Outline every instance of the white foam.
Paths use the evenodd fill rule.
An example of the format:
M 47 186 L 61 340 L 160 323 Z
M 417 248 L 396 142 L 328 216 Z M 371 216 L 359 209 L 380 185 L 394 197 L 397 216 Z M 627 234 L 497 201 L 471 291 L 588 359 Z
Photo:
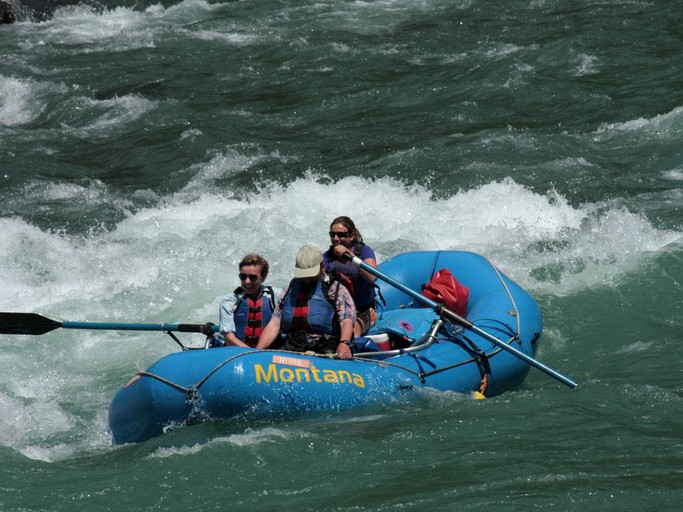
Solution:
M 73 183 L 46 183 L 38 181 L 33 181 L 25 186 L 21 194 L 22 201 L 40 201 L 44 200 L 53 201 L 62 201 L 66 202 L 76 200 L 82 203 L 93 204 L 97 204 L 107 199 L 107 192 L 106 188 L 102 182 L 98 180 L 87 180 L 87 184 L 82 185 Z
M 597 129 L 595 133 L 599 136 L 613 136 L 633 132 L 641 132 L 654 138 L 665 140 L 670 140 L 676 138 L 680 138 L 681 131 L 680 126 L 683 121 L 683 107 L 677 107 L 670 112 L 649 118 L 640 118 L 627 121 L 620 123 L 612 123 L 606 124 Z
M 626 346 L 620 348 L 615 351 L 616 354 L 643 353 L 652 351 L 656 344 L 656 341 L 637 341 Z
M 76 95 L 69 96 L 70 89 L 63 85 L 26 79 L 7 78 L 0 75 L 0 126 L 19 126 L 27 124 L 37 119 L 45 109 L 48 102 L 65 103 L 60 130 L 73 131 L 78 135 L 89 137 L 103 131 L 133 122 L 157 107 L 158 103 L 135 94 L 124 95 L 102 100 L 98 100 Z
M 66 89 L 63 85 L 43 83 L 30 79 L 20 79 L 12 77 L 7 77 L 0 75 L 0 126 L 20 126 L 34 121 L 44 110 L 49 97 L 54 94 L 63 94 Z
M 569 230 L 558 238 L 549 240 L 538 252 L 529 254 L 527 261 L 535 278 L 542 274 L 539 270 L 550 268 L 555 275 L 548 280 L 547 273 L 541 281 L 524 279 L 523 282 L 537 290 L 556 295 L 571 293 L 587 288 L 614 285 L 625 274 L 636 270 L 646 253 L 656 253 L 680 238 L 680 233 L 657 229 L 642 215 L 633 213 L 620 206 L 604 211 L 594 205 L 582 208 L 588 213 L 579 230 Z M 554 250 L 547 249 L 554 245 Z
M 229 148 L 221 153 L 212 155 L 208 162 L 200 163 L 195 165 L 190 168 L 193 177 L 184 188 L 184 191 L 198 191 L 205 190 L 210 183 L 210 180 L 228 178 L 240 172 L 272 160 L 286 163 L 292 159 L 284 157 L 277 151 L 267 154 L 262 153 L 252 154 L 245 154 L 243 149 Z
M 184 31 L 184 34 L 189 37 L 209 41 L 222 41 L 234 46 L 242 46 L 252 44 L 258 41 L 259 37 L 254 34 L 243 34 L 232 32 L 225 32 L 205 30 L 200 30 L 196 31 Z
M 601 63 L 600 59 L 595 56 L 584 54 L 579 55 L 579 62 L 577 68 L 575 72 L 575 76 L 584 76 L 598 74 L 599 72 L 597 66 Z
M 57 401 L 58 396 L 54 396 L 49 390 L 39 396 L 22 396 L 23 389 L 18 389 L 16 387 L 7 394 L 0 392 L 0 443 L 7 446 L 16 447 L 25 447 L 59 433 L 66 432 L 74 426 L 72 418 L 62 410 Z M 30 381 L 30 386 L 36 386 L 47 385 L 48 376 L 42 375 L 33 378 L 29 375 L 21 373 L 21 382 Z M 17 380 L 6 377 L 2 381 L 3 387 L 17 384 Z M 21 368 L 25 366 L 20 363 L 14 368 Z
M 33 119 L 35 115 L 29 109 L 30 102 L 33 95 L 33 82 L 28 80 L 20 80 L 12 78 L 0 77 L 0 125 L 11 126 L 21 125 Z
M 368 243 L 377 249 L 380 261 L 404 249 L 470 250 L 487 255 L 527 286 L 545 286 L 531 275 L 534 268 L 566 263 L 568 268 L 559 278 L 571 282 L 590 266 L 598 266 L 605 276 L 618 273 L 621 264 L 639 253 L 656 251 L 680 235 L 654 228 L 647 220 L 618 206 L 590 205 L 573 207 L 553 189 L 541 195 L 509 179 L 460 192 L 443 199 L 434 199 L 429 189 L 388 178 L 373 180 L 350 176 L 335 183 L 312 173 L 285 186 L 275 183 L 256 185 L 251 192 L 221 194 L 207 187 L 216 176 L 226 177 L 252 163 L 250 158 L 224 155 L 212 158 L 185 190 L 161 199 L 158 205 L 130 213 L 113 231 L 90 235 L 87 239 L 42 231 L 18 219 L 0 219 L 0 273 L 8 285 L 0 291 L 0 304 L 45 308 L 69 304 L 74 307 L 109 298 L 139 296 L 138 314 L 155 316 L 164 305 L 198 308 L 187 297 L 214 296 L 234 286 L 234 264 L 248 251 L 262 252 L 272 261 L 272 280 L 281 285 L 289 281 L 291 257 L 303 243 L 313 243 L 324 249 L 329 243 L 326 235 L 330 220 L 341 213 L 353 217 Z M 50 193 L 63 196 L 79 193 L 73 186 L 57 188 Z M 365 201 L 349 201 L 362 189 Z M 94 200 L 102 201 L 107 191 L 99 190 Z M 126 263 L 126 272 L 121 272 L 121 261 Z
M 163 447 L 159 448 L 153 453 L 148 456 L 148 458 L 159 458 L 163 459 L 178 456 L 183 456 L 192 455 L 200 452 L 205 446 L 201 444 L 195 444 L 191 446 L 171 447 Z
M 216 439 L 217 442 L 227 442 L 239 446 L 249 446 L 266 442 L 284 440 L 299 436 L 294 432 L 270 427 L 265 428 L 256 430 L 257 429 L 247 428 L 244 433 L 238 434 L 233 434 L 227 437 L 221 437 Z
M 62 443 L 55 446 L 49 447 L 34 445 L 24 447 L 18 451 L 28 458 L 45 462 L 55 462 L 61 460 L 65 460 L 72 456 L 75 452 L 75 446 Z
M 47 462 L 53 462 L 71 457 L 75 453 L 84 450 L 100 450 L 109 448 L 111 440 L 107 425 L 107 409 L 113 390 L 107 393 L 101 383 L 103 367 L 111 371 L 122 358 L 116 346 L 110 347 L 107 340 L 100 336 L 98 346 L 85 350 L 80 350 L 79 343 L 85 336 L 76 333 L 59 330 L 41 337 L 8 336 L 3 341 L 4 349 L 0 361 L 5 368 L 12 368 L 12 372 L 0 373 L 0 444 L 13 448 L 26 457 Z M 99 339 L 95 334 L 87 336 L 88 340 Z
M 212 4 L 203 0 L 187 0 L 166 8 L 159 4 L 148 7 L 143 11 L 120 6 L 109 9 L 100 9 L 84 4 L 61 6 L 56 9 L 51 19 L 27 27 L 26 38 L 20 45 L 26 50 L 49 51 L 52 45 L 72 45 L 74 53 L 88 53 L 122 51 L 145 48 L 155 48 L 159 40 L 169 38 L 183 38 L 213 40 L 222 40 L 231 45 L 243 45 L 258 40 L 258 34 L 244 33 L 239 26 L 230 31 L 216 30 L 209 30 L 194 26 L 194 23 L 210 20 L 215 11 L 225 8 L 220 4 Z
M 121 7 L 110 10 L 98 11 L 88 5 L 72 5 L 57 8 L 51 19 L 35 26 L 34 31 L 28 33 L 29 37 L 23 44 L 25 49 L 36 49 L 40 51 L 44 48 L 48 48 L 50 44 L 81 46 L 80 52 L 89 53 L 105 50 L 111 51 L 149 47 L 155 47 L 154 37 L 157 33 L 153 30 L 145 31 L 146 27 L 151 29 L 144 13 Z
M 664 178 L 673 181 L 683 181 L 683 169 L 673 169 L 667 171 L 663 173 Z
M 226 436 L 219 436 L 211 439 L 204 444 L 197 443 L 191 446 L 169 447 L 161 447 L 147 457 L 151 458 L 166 458 L 191 455 L 201 452 L 204 448 L 220 444 L 226 443 L 241 447 L 257 445 L 266 442 L 279 441 L 290 439 L 297 435 L 290 432 L 270 427 L 256 430 L 248 427 L 243 433 Z
M 541 266 L 564 261 L 570 262 L 562 278 L 572 283 L 578 274 L 575 262 L 582 259 L 586 267 L 597 264 L 607 276 L 619 273 L 620 263 L 643 251 L 656 251 L 675 239 L 678 234 L 658 230 L 641 216 L 630 212 L 617 205 L 611 208 L 600 205 L 572 206 L 553 189 L 541 195 L 508 179 L 457 193 L 446 199 L 434 199 L 428 188 L 418 185 L 407 185 L 390 178 L 374 180 L 352 177 L 331 183 L 325 176 L 309 174 L 284 186 L 271 182 L 256 188 L 253 193 L 238 197 L 201 193 L 201 197 L 186 202 L 188 189 L 167 202 L 167 211 L 152 209 L 137 214 L 119 226 L 121 231 L 153 221 L 153 231 L 148 236 L 159 237 L 161 233 L 203 229 L 214 234 L 213 247 L 236 261 L 242 251 L 255 250 L 266 253 L 273 262 L 272 278 L 282 284 L 290 278 L 289 260 L 302 243 L 314 243 L 323 248 L 329 243 L 325 235 L 330 220 L 340 214 L 347 214 L 355 219 L 368 243 L 378 249 L 380 260 L 393 255 L 406 242 L 415 249 L 470 250 L 491 256 L 527 285 L 544 285 L 529 277 L 530 263 Z M 221 164 L 219 176 L 250 165 L 251 161 L 232 159 Z M 216 174 L 199 172 L 191 190 L 195 192 L 201 190 L 202 180 Z M 348 198 L 357 196 L 359 190 L 364 191 L 365 201 L 351 202 Z M 207 164 L 208 170 L 216 166 L 216 159 Z M 548 246 L 554 244 L 557 249 L 548 252 Z M 254 225 L 259 233 L 254 237 Z
M 85 99 L 84 101 L 90 111 L 91 115 L 97 115 L 96 119 L 83 126 L 82 130 L 89 132 L 105 130 L 109 128 L 127 124 L 136 120 L 155 108 L 159 102 L 149 100 L 136 94 L 130 94 L 105 100 L 99 100 Z

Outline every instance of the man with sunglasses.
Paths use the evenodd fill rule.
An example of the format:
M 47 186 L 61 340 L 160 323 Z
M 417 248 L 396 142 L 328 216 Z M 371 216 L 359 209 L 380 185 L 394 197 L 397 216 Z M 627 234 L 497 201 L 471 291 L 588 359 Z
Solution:
M 212 345 L 221 344 L 249 347 L 255 347 L 263 329 L 269 321 L 275 306 L 275 297 L 279 290 L 275 291 L 272 287 L 263 285 L 269 270 L 269 264 L 261 255 L 251 253 L 244 256 L 239 265 L 239 277 L 241 285 L 221 300 L 219 311 L 220 317 L 220 331 L 223 343 L 219 341 Z
M 261 334 L 257 347 L 267 349 L 277 340 L 284 339 L 284 349 L 297 352 L 311 351 L 326 354 L 335 354 L 341 359 L 350 359 L 352 355 L 351 348 L 356 311 L 354 302 L 348 289 L 338 280 L 330 280 L 330 276 L 324 272 L 323 257 L 320 249 L 312 245 L 306 245 L 300 248 L 295 261 L 294 277 L 280 295 L 280 299 L 270 321 Z

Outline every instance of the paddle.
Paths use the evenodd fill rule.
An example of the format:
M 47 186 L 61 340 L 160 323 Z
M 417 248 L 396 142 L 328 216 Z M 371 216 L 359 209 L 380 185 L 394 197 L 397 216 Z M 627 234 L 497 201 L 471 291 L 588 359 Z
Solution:
M 160 331 L 165 332 L 173 331 L 184 332 L 200 332 L 204 333 L 208 330 L 212 332 L 218 332 L 220 326 L 203 324 L 144 324 L 122 323 L 78 322 L 57 321 L 35 313 L 0 312 L 0 334 L 42 335 L 58 328 L 73 329 L 108 330 Z
M 393 286 L 433 309 L 440 316 L 457 323 L 493 343 L 502 349 L 507 351 L 538 369 L 553 377 L 571 388 L 575 388 L 578 384 L 554 370 L 543 364 L 512 346 L 505 343 L 489 333 L 478 327 L 468 320 L 447 309 L 441 304 L 435 302 L 409 288 L 391 277 L 384 274 L 378 270 L 362 261 L 360 258 L 347 253 L 345 256 L 360 268 Z

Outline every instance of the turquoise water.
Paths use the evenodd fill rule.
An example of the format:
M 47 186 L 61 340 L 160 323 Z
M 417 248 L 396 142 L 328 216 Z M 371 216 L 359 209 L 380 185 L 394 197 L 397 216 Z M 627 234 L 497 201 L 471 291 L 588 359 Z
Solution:
M 0 510 L 368 510 L 678 510 L 683 499 L 682 394 L 683 282 L 683 12 L 674 1 L 329 1 L 149 2 L 145 0 L 66 5 L 14 2 L 20 22 L 0 28 L 0 311 L 33 311 L 65 320 L 150 323 L 215 321 L 219 296 L 236 286 L 236 262 L 254 249 L 272 261 L 271 283 L 286 284 L 297 248 L 307 242 L 324 247 L 330 219 L 350 214 L 382 260 L 408 250 L 469 250 L 484 254 L 535 296 L 544 314 L 544 331 L 537 359 L 579 382 L 573 391 L 533 368 L 523 387 L 484 402 L 435 391 L 416 403 L 394 404 L 339 415 L 255 423 L 213 423 L 181 429 L 142 444 L 113 447 L 107 425 L 107 407 L 120 385 L 178 345 L 161 333 L 55 331 L 39 337 L 0 336 Z M 184 334 L 188 345 L 204 341 Z

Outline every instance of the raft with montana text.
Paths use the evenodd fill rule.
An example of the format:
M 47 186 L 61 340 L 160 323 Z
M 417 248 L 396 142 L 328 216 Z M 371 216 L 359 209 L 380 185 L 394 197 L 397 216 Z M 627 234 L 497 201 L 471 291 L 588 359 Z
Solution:
M 379 272 L 411 290 L 420 290 L 438 270 L 449 269 L 459 283 L 470 289 L 466 320 L 477 328 L 469 329 L 445 319 L 440 308 L 425 307 L 406 291 L 381 280 L 377 282 L 384 302 L 378 312 L 378 320 L 366 339 L 360 339 L 358 352 L 352 360 L 344 361 L 314 354 L 232 347 L 191 350 L 170 354 L 136 375 L 118 391 L 110 406 L 109 423 L 115 444 L 139 442 L 162 434 L 171 428 L 208 420 L 227 420 L 238 417 L 247 418 L 280 417 L 341 411 L 373 403 L 401 400 L 424 388 L 493 397 L 523 384 L 530 368 L 524 358 L 533 360 L 541 340 L 542 320 L 538 305 L 530 295 L 483 256 L 463 251 L 426 251 L 400 254 L 379 265 Z M 364 342 L 366 347 L 383 348 L 381 352 L 363 349 Z

